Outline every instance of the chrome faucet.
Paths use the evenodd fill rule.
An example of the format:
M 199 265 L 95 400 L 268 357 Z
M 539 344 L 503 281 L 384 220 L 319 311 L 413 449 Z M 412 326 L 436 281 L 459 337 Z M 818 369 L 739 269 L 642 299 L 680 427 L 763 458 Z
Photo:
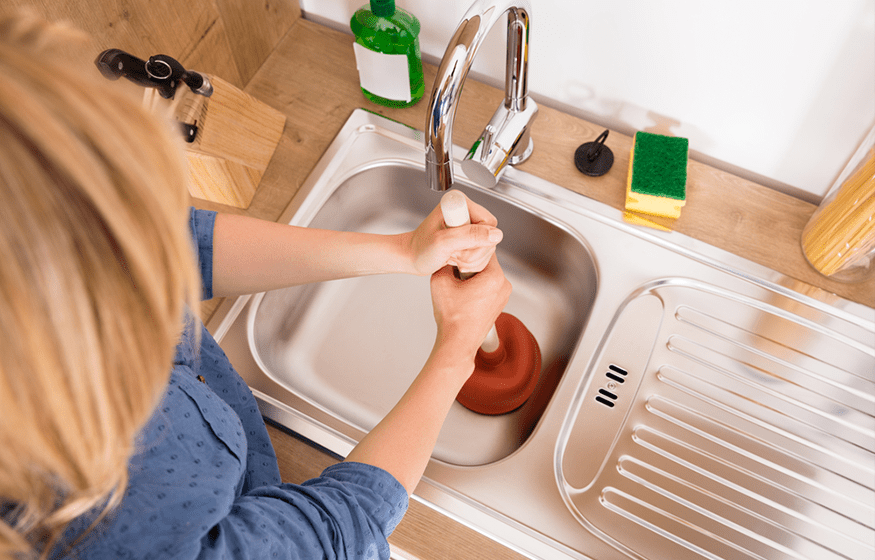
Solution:
M 452 163 L 452 129 L 461 90 L 479 47 L 494 24 L 506 13 L 508 23 L 505 86 L 505 99 L 462 162 L 462 168 L 469 178 L 484 186 L 493 187 L 508 164 L 515 165 L 527 159 L 534 149 L 529 130 L 538 112 L 537 104 L 528 97 L 527 75 L 529 30 L 531 9 L 528 0 L 476 0 L 464 16 L 449 43 L 439 67 L 427 114 L 426 127 L 426 173 L 428 186 L 435 191 L 445 191 L 452 187 L 454 178 Z

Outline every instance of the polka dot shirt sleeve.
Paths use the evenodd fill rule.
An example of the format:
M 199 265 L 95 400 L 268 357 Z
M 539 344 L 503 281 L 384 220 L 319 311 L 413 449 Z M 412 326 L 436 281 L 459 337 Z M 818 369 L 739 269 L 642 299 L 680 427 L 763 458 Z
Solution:
M 340 463 L 325 470 L 321 476 L 299 485 L 284 484 L 257 488 L 236 500 L 228 515 L 212 528 L 202 540 L 199 560 L 218 558 L 303 559 L 323 558 L 331 560 L 369 560 L 388 559 L 390 554 L 387 538 L 401 520 L 408 506 L 407 491 L 388 473 L 373 466 L 357 463 Z
M 213 267 L 213 233 L 216 216 L 216 212 L 190 208 L 189 224 L 198 259 L 202 281 L 202 299 L 207 300 L 213 297 L 212 289 Z
M 60 558 L 87 558 L 91 560 L 217 560 L 221 559 L 296 560 L 323 558 L 333 560 L 373 560 L 390 558 L 387 540 L 409 506 L 406 491 L 390 474 L 381 469 L 360 463 L 340 463 L 325 470 L 321 476 L 299 485 L 277 483 L 244 491 L 247 469 L 245 428 L 206 385 L 192 378 L 186 367 L 175 368 L 164 398 L 138 441 L 139 451 L 130 463 L 130 482 L 120 506 L 78 544 L 75 551 Z M 84 519 L 69 531 L 69 543 L 89 525 L 91 519 Z

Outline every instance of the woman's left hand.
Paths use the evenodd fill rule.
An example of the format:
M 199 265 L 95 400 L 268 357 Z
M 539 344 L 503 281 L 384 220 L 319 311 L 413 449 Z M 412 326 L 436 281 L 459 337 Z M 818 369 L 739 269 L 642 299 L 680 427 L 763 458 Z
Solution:
M 420 275 L 430 275 L 448 264 L 458 267 L 461 272 L 478 272 L 487 266 L 495 250 L 495 246 L 501 241 L 503 234 L 497 227 L 497 220 L 489 211 L 466 197 L 472 225 L 451 228 L 447 228 L 444 223 L 440 205 L 435 208 L 417 229 L 404 235 L 403 242 L 407 245 L 413 272 Z

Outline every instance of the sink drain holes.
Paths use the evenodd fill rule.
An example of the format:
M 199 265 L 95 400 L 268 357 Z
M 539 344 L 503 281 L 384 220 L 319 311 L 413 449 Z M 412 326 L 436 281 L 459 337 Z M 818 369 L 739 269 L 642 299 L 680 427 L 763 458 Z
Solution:
M 617 366 L 613 364 L 609 364 L 609 369 L 610 371 L 606 372 L 606 376 L 611 379 L 620 383 L 622 383 L 626 380 L 624 379 L 628 374 L 626 370 Z M 621 375 L 619 376 L 615 374 Z
M 606 372 L 606 377 L 618 383 L 624 383 L 625 379 L 614 374 L 610 372 Z
M 613 392 L 617 387 L 617 384 L 625 383 L 625 377 L 629 374 L 626 370 L 614 364 L 610 364 L 608 370 L 604 375 L 611 381 L 607 384 L 608 389 L 600 388 L 598 394 L 595 398 L 596 401 L 610 408 L 614 407 L 615 402 L 618 398 L 617 394 Z

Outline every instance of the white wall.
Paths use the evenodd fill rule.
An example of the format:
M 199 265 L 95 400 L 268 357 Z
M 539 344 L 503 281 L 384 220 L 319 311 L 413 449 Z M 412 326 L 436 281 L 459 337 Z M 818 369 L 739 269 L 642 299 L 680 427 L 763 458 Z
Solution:
M 694 157 L 816 202 L 827 190 L 875 120 L 875 0 L 532 0 L 530 89 L 536 100 L 628 134 L 640 129 L 688 137 Z M 397 5 L 415 14 L 422 23 L 421 43 L 424 59 L 439 60 L 452 33 L 472 0 L 396 0 Z M 471 70 L 490 83 L 503 83 L 505 26 L 495 26 Z M 351 15 L 367 0 L 299 0 L 307 17 L 346 29 Z

